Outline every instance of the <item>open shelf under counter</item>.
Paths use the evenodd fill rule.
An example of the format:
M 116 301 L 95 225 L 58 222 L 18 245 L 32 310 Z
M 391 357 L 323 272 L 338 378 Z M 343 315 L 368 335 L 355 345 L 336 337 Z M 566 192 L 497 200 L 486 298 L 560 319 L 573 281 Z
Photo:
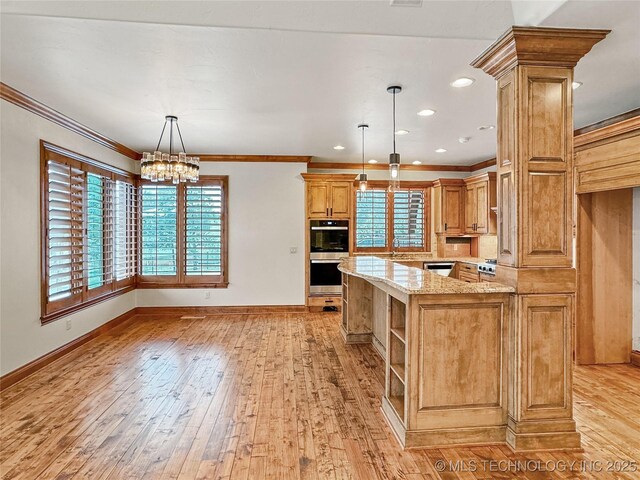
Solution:
M 403 328 L 390 328 L 390 332 L 401 341 L 405 343 L 405 329 Z
M 403 384 L 405 384 L 405 369 L 404 364 L 403 364 L 397 363 L 399 364 L 390 364 L 390 366 L 391 370 L 395 373 Z

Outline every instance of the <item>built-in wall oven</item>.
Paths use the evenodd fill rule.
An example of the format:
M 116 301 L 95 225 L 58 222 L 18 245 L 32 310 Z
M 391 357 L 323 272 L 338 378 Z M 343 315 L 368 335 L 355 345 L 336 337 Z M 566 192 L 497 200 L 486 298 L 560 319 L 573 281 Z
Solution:
M 310 220 L 309 283 L 309 294 L 314 295 L 340 295 L 342 286 L 341 273 L 337 267 L 341 260 L 349 255 L 349 220 Z

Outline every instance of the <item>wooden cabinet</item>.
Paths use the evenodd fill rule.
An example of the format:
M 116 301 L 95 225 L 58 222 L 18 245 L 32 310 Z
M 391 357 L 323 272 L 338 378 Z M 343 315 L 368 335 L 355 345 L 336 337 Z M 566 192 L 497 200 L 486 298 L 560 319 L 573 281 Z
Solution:
M 310 309 L 320 309 L 334 308 L 339 309 L 344 306 L 340 295 L 332 294 L 310 294 L 310 239 L 309 220 L 332 219 L 351 220 L 353 208 L 354 174 L 320 174 L 303 172 L 301 176 L 305 180 L 306 198 L 305 259 L 305 291 L 307 299 L 306 304 Z
M 351 199 L 352 183 L 343 181 L 329 182 L 319 181 L 321 182 L 309 181 L 307 184 L 307 212 L 308 218 L 350 218 L 351 208 Z
M 454 235 L 464 233 L 464 207 L 465 203 L 464 194 L 464 181 L 459 179 L 439 179 L 434 182 L 434 217 L 435 233 Z
M 329 192 L 330 188 L 328 183 L 318 182 L 307 182 L 307 215 L 309 218 L 322 217 L 328 216 L 328 206 L 330 202 Z
M 464 179 L 465 186 L 464 191 L 465 205 L 464 212 L 465 222 L 465 233 L 476 234 L 496 234 L 496 214 L 490 210 L 496 207 L 496 176 L 494 172 Z

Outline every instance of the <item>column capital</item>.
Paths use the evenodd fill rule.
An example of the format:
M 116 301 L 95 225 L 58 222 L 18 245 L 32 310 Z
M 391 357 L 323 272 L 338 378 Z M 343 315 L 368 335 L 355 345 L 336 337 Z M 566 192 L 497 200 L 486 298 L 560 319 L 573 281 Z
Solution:
M 600 29 L 581 29 L 513 26 L 472 62 L 471 66 L 482 69 L 486 73 L 497 78 L 517 65 L 528 65 L 572 68 L 597 43 L 606 37 L 610 30 Z

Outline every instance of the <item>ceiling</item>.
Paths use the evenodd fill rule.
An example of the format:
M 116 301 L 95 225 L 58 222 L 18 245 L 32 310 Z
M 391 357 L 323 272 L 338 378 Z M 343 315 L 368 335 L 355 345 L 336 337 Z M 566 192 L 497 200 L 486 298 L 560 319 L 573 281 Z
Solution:
M 640 106 L 640 2 L 584 1 L 515 1 L 427 2 L 418 7 L 391 7 L 388 1 L 327 1 L 146 2 L 1 2 L 1 80 L 86 125 L 140 152 L 154 149 L 166 114 L 177 114 L 187 149 L 191 152 L 229 154 L 314 155 L 314 161 L 351 162 L 360 161 L 359 123 L 368 122 L 366 157 L 385 162 L 392 147 L 391 98 L 385 88 L 392 83 L 404 86 L 397 98 L 397 128 L 411 131 L 396 138 L 403 162 L 469 165 L 495 156 L 496 130 L 478 131 L 480 125 L 495 124 L 495 80 L 468 64 L 512 24 L 613 29 L 612 33 L 577 65 L 575 76 L 584 85 L 575 91 L 575 127 L 580 127 Z M 460 76 L 471 76 L 477 81 L 469 88 L 455 89 L 448 84 Z M 428 107 L 438 112 L 430 117 L 420 117 L 415 113 Z M 469 143 L 459 144 L 460 136 L 473 137 Z M 340 152 L 332 148 L 339 144 L 346 148 Z M 447 148 L 446 153 L 434 153 L 437 148 Z

